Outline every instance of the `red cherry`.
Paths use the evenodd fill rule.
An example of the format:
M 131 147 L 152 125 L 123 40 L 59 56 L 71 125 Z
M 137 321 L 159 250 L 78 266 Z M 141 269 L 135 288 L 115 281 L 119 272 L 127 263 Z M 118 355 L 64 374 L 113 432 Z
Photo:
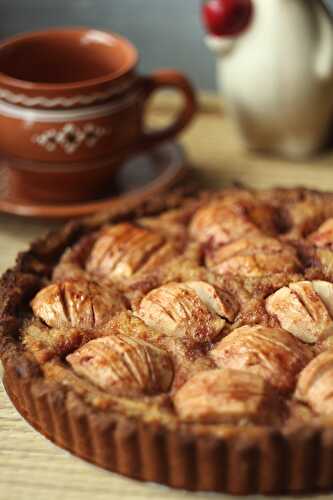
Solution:
M 202 9 L 203 21 L 209 33 L 216 36 L 236 36 L 246 29 L 250 22 L 253 11 L 253 5 L 251 0 L 204 0 Z

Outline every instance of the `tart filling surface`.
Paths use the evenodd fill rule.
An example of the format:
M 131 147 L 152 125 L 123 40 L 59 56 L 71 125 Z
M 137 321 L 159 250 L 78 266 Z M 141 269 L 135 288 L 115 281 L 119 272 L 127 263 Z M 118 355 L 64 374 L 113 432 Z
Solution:
M 305 421 L 319 421 L 333 414 L 333 197 L 303 190 L 278 190 L 255 192 L 239 189 L 231 189 L 186 202 L 179 208 L 151 217 L 138 217 L 134 220 L 104 225 L 68 247 L 52 270 L 52 275 L 32 299 L 21 326 L 20 337 L 24 349 L 39 365 L 46 379 L 64 385 L 94 408 L 167 424 L 191 426 L 194 432 L 217 432 L 227 426 L 291 427 Z

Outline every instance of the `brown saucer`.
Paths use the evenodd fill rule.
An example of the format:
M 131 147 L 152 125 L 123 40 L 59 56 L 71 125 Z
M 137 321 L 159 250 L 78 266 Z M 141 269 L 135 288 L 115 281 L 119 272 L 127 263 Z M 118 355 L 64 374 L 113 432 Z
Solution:
M 43 204 L 24 199 L 18 196 L 10 186 L 10 169 L 3 159 L 0 163 L 0 211 L 7 213 L 30 217 L 40 217 L 50 219 L 59 219 L 89 215 L 104 210 L 116 209 L 125 205 L 128 209 L 143 201 L 147 200 L 161 192 L 168 189 L 186 173 L 186 160 L 184 152 L 181 146 L 170 142 L 161 145 L 150 151 L 146 151 L 136 156 L 124 164 L 112 180 L 112 187 L 116 186 L 108 195 L 101 198 L 79 203 L 65 204 Z

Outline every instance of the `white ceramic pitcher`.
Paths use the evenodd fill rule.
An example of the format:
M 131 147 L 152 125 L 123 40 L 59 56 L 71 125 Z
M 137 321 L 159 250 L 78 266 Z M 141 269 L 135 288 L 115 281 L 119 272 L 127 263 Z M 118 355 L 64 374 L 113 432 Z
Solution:
M 218 59 L 218 83 L 224 97 L 224 101 L 234 118 L 248 147 L 275 152 L 291 158 L 302 158 L 315 153 L 325 142 L 333 117 L 333 21 L 320 0 L 253 0 L 253 17 L 247 30 L 237 37 L 223 37 L 207 36 L 207 44 L 215 53 Z

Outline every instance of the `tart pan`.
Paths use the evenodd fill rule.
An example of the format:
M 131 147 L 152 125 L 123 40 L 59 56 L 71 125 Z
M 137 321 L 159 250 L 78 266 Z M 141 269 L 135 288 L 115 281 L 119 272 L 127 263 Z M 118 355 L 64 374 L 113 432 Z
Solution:
M 28 252 L 20 254 L 15 267 L 4 275 L 0 284 L 0 354 L 4 367 L 4 387 L 16 408 L 30 424 L 50 440 L 79 457 L 111 471 L 139 480 L 161 483 L 172 487 L 195 491 L 214 491 L 241 495 L 255 493 L 275 494 L 282 493 L 306 493 L 333 489 L 333 421 L 322 425 L 299 425 L 291 429 L 260 427 L 226 427 L 216 436 L 191 432 L 191 426 L 179 423 L 178 427 L 171 428 L 158 424 L 150 424 L 118 414 L 105 413 L 88 405 L 65 386 L 46 381 L 37 364 L 27 352 L 23 351 L 18 338 L 18 333 L 21 323 L 20 314 L 27 306 L 31 298 L 40 287 L 67 246 L 72 244 L 88 232 L 107 222 L 130 219 L 136 216 L 155 214 L 166 209 L 179 206 L 190 193 L 184 193 L 180 190 L 165 197 L 164 201 L 156 200 L 142 204 L 130 213 L 125 211 L 100 215 L 92 219 L 70 223 L 60 230 L 33 244 Z

